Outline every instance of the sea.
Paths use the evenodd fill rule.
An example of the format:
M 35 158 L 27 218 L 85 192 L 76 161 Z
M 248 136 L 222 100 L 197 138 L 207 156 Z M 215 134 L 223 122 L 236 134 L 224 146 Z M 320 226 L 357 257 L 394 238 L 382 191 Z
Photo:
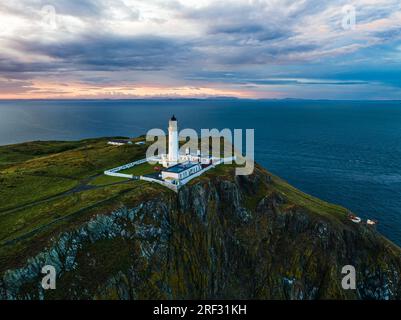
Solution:
M 303 191 L 327 201 L 345 206 L 364 219 L 371 218 L 379 221 L 378 230 L 392 241 L 401 246 L 401 101 L 324 101 L 290 100 L 190 99 L 168 100 L 49 100 L 0 101 L 0 146 L 34 140 L 75 140 L 87 138 L 109 136 L 122 136 L 133 137 L 145 134 L 151 128 L 161 128 L 167 130 L 167 121 L 174 114 L 178 120 L 180 128 L 207 129 L 255 129 L 255 158 L 258 163 Z

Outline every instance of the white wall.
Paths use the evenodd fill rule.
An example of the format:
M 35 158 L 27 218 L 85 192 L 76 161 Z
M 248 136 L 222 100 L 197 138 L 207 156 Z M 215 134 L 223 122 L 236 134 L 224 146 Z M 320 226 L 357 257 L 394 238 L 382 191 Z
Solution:
M 148 161 L 146 158 L 145 158 L 125 165 L 108 170 L 104 171 L 104 174 L 109 176 L 120 177 L 128 178 L 132 179 L 134 175 L 118 173 L 120 171 L 131 168 L 138 165 L 142 164 Z
M 141 176 L 140 179 L 145 181 L 157 183 L 166 187 L 178 193 L 178 189 L 193 179 L 200 176 L 207 171 L 214 168 L 218 165 L 223 163 L 227 161 L 236 161 L 236 156 L 233 157 L 224 158 L 216 161 L 211 165 L 196 173 L 191 175 L 187 178 L 180 180 L 180 185 L 175 185 L 171 183 L 164 181 L 147 177 Z M 116 168 L 105 171 L 104 174 L 109 176 L 122 177 L 133 179 L 133 175 L 123 174 L 117 172 L 144 163 L 148 161 L 148 159 L 142 159 Z
M 170 183 L 156 179 L 151 178 L 147 177 L 141 176 L 140 180 L 151 182 L 157 183 L 170 189 L 176 192 L 178 192 L 178 186 L 171 183 Z

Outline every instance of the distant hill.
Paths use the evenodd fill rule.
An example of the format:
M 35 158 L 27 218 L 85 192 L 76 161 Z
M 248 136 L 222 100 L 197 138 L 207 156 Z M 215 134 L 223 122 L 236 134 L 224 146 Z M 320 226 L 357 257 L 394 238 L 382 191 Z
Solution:
M 106 138 L 69 142 L 36 142 L 0 147 L 0 299 L 7 299 L 245 299 L 400 299 L 401 249 L 383 237 L 371 227 L 351 222 L 346 209 L 317 199 L 301 192 L 259 166 L 251 176 L 235 176 L 234 166 L 221 166 L 194 180 L 180 190 L 178 194 L 160 186 L 146 182 L 107 177 L 102 174 L 103 170 L 142 158 L 147 147 L 133 144 L 119 147 L 108 146 Z M 58 271 L 57 290 L 45 292 L 40 286 L 42 265 L 54 265 Z M 354 265 L 357 271 L 357 290 L 343 290 L 341 286 L 341 268 L 346 265 Z

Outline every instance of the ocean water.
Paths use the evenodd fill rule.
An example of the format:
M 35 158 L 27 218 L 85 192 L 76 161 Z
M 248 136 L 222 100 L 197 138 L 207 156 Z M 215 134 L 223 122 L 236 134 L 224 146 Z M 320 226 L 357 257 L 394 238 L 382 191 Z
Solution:
M 379 219 L 379 231 L 401 246 L 401 102 L 368 102 L 306 101 L 285 100 L 279 101 L 216 100 L 109 101 L 4 101 L 0 102 L 0 145 L 36 140 L 72 140 L 92 137 L 111 136 L 134 136 L 145 134 L 150 128 L 166 128 L 169 117 L 175 113 L 181 128 L 230 128 L 255 129 L 255 144 L 256 160 L 272 172 L 282 177 L 298 188 L 322 199 L 345 206 L 364 218 Z

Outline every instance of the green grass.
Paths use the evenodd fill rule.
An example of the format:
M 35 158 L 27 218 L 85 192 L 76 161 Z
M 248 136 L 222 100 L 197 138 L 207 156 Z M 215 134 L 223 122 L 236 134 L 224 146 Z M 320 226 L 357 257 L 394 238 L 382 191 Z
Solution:
M 266 174 L 272 176 L 272 181 L 271 185 L 260 184 L 257 190 L 257 194 L 244 198 L 244 205 L 249 209 L 254 210 L 261 199 L 269 193 L 273 193 L 274 192 L 280 194 L 286 201 L 285 207 L 295 206 L 293 205 L 304 208 L 312 213 L 329 218 L 338 222 L 343 222 L 347 217 L 349 210 L 341 206 L 329 203 L 305 193 L 297 189 L 278 177 L 268 172 L 264 169 L 257 166 L 255 168 L 256 171 L 262 171 Z M 222 164 L 211 170 L 197 179 L 191 181 L 190 184 L 194 184 L 200 181 L 211 179 L 215 177 L 223 177 L 232 180 L 235 178 L 235 164 L 227 165 Z
M 74 187 L 78 184 L 78 180 L 58 177 L 36 176 L 13 173 L 11 174 L 0 174 L 0 212 L 37 201 L 66 191 Z
M 101 138 L 70 142 L 33 142 L 7 146 L 0 146 L 0 244 L 0 268 L 13 265 L 13 262 L 21 260 L 32 255 L 37 250 L 58 230 L 62 230 L 80 221 L 89 214 L 111 210 L 119 206 L 125 194 L 136 188 L 146 189 L 141 181 L 132 181 L 101 175 L 104 170 L 122 165 L 143 158 L 146 151 L 147 146 L 129 145 L 118 147 L 107 145 L 108 138 Z M 143 172 L 148 172 L 146 165 L 139 169 Z M 124 198 L 127 203 L 136 197 Z M 106 187 L 117 182 L 124 183 Z M 79 192 L 71 193 L 74 188 Z M 88 187 L 95 188 L 87 191 Z M 39 241 L 30 241 L 34 239 Z
M 102 172 L 107 169 L 143 158 L 147 146 L 130 145 L 117 147 L 107 145 L 108 139 L 93 139 L 74 142 L 36 142 L 0 147 L 0 211 L 2 211 L 50 197 L 69 190 L 85 180 Z M 95 181 L 94 185 L 100 185 L 104 182 L 100 179 Z M 106 181 L 105 184 L 117 182 L 117 180 Z
M 273 175 L 273 186 L 275 190 L 292 203 L 305 208 L 314 213 L 328 217 L 333 218 L 333 217 L 342 220 L 346 218 L 349 211 L 345 208 L 338 205 L 332 204 L 319 199 L 303 192 L 293 187 L 283 180 Z
M 94 216 L 98 214 L 108 214 L 114 210 L 122 206 L 135 206 L 147 199 L 154 197 L 165 191 L 163 187 L 143 181 L 131 181 L 127 183 L 115 186 L 105 187 L 94 190 L 85 191 L 67 196 L 31 207 L 14 213 L 0 216 L 0 273 L 10 268 L 14 268 L 23 264 L 27 258 L 31 257 L 38 253 L 51 243 L 51 239 L 60 233 L 75 229 Z
M 158 166 L 161 167 L 158 165 L 151 165 L 148 163 L 144 163 L 122 171 L 119 173 L 130 174 L 131 174 L 135 176 L 140 176 L 153 173 L 155 172 L 154 167 Z
M 133 188 L 134 184 L 126 184 L 85 191 L 73 194 L 28 208 L 12 213 L 7 213 L 0 215 L 0 243 L 17 238 L 34 230 L 42 226 L 50 223 L 83 209 L 93 205 L 100 201 L 104 201 L 120 193 L 121 191 Z
M 89 140 L 91 141 L 74 149 L 59 153 L 40 155 L 24 162 L 9 166 L 3 169 L 3 173 L 12 173 L 31 174 L 45 176 L 53 176 L 66 177 L 78 179 L 86 178 L 102 172 L 107 169 L 122 165 L 137 160 L 142 159 L 146 150 L 146 146 L 128 145 L 118 147 L 107 145 L 107 139 Z M 0 156 L 9 151 L 7 147 L 0 147 Z
M 84 141 L 64 142 L 56 142 L 48 141 L 44 142 L 40 141 L 31 142 L 0 147 L 0 168 L 6 167 L 26 161 L 32 159 L 36 157 L 48 155 L 63 152 L 77 148 L 81 146 L 85 143 Z
M 102 186 L 116 183 L 121 182 L 128 181 L 131 179 L 125 178 L 108 176 L 103 174 L 93 179 L 89 184 L 89 185 L 98 186 Z

